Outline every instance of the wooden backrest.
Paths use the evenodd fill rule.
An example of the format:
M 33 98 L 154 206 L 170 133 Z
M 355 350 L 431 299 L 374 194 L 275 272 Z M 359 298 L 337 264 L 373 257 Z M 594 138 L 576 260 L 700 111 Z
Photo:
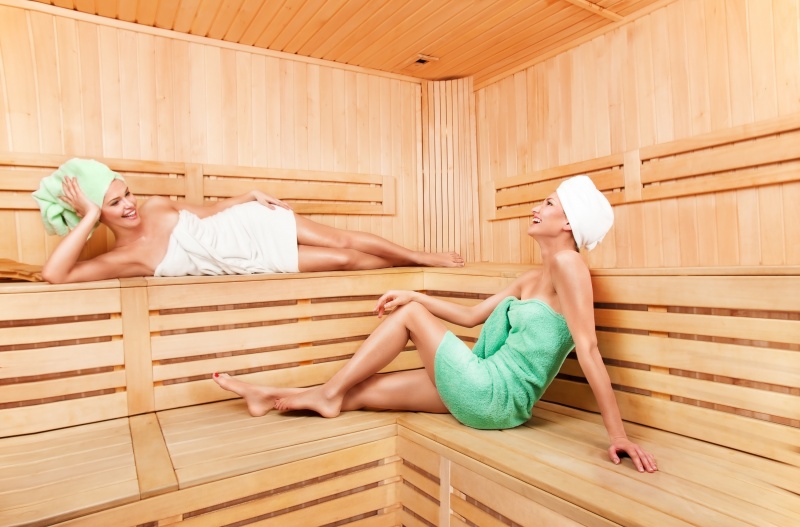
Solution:
M 0 301 L 0 424 L 0 437 L 9 436 L 65 427 L 128 415 L 126 387 L 125 330 L 117 280 L 74 286 L 48 286 L 37 284 L 4 285 Z
M 525 270 L 520 266 L 476 265 L 455 272 L 445 269 L 395 269 L 348 273 L 322 273 L 287 276 L 149 278 L 115 280 L 77 285 L 3 284 L 0 293 L 0 435 L 15 435 L 231 398 L 211 381 L 213 371 L 228 372 L 257 383 L 287 386 L 307 386 L 321 383 L 335 373 L 380 322 L 371 311 L 378 296 L 390 288 L 423 290 L 452 301 L 473 304 L 503 288 Z M 800 443 L 800 304 L 800 268 L 727 268 L 593 271 L 598 339 L 624 419 L 800 466 L 796 445 Z M 594 398 L 573 354 L 544 396 L 544 400 L 596 411 Z M 387 370 L 422 367 L 411 346 Z M 476 341 L 481 328 L 451 328 L 468 343 Z
M 59 242 L 61 237 L 47 235 L 42 224 L 40 211 L 31 193 L 37 189 L 42 178 L 50 174 L 73 156 L 28 154 L 0 154 L 0 221 L 6 234 L 0 240 L 0 257 L 30 264 L 41 265 Z M 201 203 L 203 195 L 198 192 L 199 187 L 191 181 L 198 179 L 192 172 L 192 167 L 182 163 L 152 162 L 97 158 L 123 176 L 134 194 L 142 198 L 154 195 L 165 195 L 175 199 Z M 83 258 L 95 256 L 108 250 L 113 244 L 113 235 L 102 224 L 92 236 L 82 254 Z
M 390 288 L 421 289 L 422 275 L 412 269 L 334 275 L 323 273 L 289 277 L 263 276 L 242 280 L 214 279 L 189 283 L 185 280 L 147 280 L 147 319 L 142 319 L 140 332 L 149 336 L 150 349 L 137 355 L 138 371 L 152 374 L 152 378 L 136 380 L 136 385 L 152 393 L 153 401 L 142 405 L 139 411 L 160 410 L 230 398 L 231 394 L 221 390 L 210 380 L 212 372 L 226 372 L 263 384 L 285 386 L 307 386 L 322 383 L 338 369 L 380 322 L 372 311 L 378 297 Z M 406 352 L 388 368 L 401 369 L 420 367 L 418 356 Z
M 746 451 L 800 466 L 800 455 L 794 447 L 800 440 L 800 323 L 800 271 L 796 269 L 735 269 L 719 270 L 655 270 L 651 272 L 595 271 L 593 277 L 599 346 L 614 384 L 624 419 Z M 576 359 L 570 357 L 544 399 L 591 410 L 597 409 Z
M 753 188 L 800 180 L 800 114 L 795 114 L 720 130 L 690 138 L 654 145 L 631 151 L 546 169 L 500 180 L 495 183 L 493 221 L 529 216 L 531 207 L 554 191 L 562 180 L 578 174 L 588 174 L 612 204 L 643 202 L 746 188 Z
M 124 176 L 131 191 L 139 197 L 162 195 L 176 200 L 199 204 L 238 195 L 253 189 L 260 189 L 291 204 L 296 212 L 303 214 L 368 215 L 393 215 L 395 211 L 395 181 L 393 177 L 380 175 L 196 164 L 186 163 L 96 158 Z M 41 178 L 47 176 L 73 156 L 0 153 L 0 221 L 6 234 L 0 240 L 0 257 L 30 264 L 42 264 L 59 241 L 59 236 L 46 236 L 37 205 L 30 194 L 37 189 Z M 113 235 L 102 225 L 91 238 L 82 256 L 86 258 L 105 252 L 113 245 Z

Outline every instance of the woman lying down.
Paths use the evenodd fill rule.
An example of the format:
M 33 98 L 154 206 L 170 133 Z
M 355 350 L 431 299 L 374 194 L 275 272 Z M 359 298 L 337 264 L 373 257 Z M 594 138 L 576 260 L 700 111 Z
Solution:
M 462 267 L 465 262 L 458 253 L 427 253 L 410 250 L 373 234 L 339 229 L 320 224 L 293 212 L 287 203 L 255 190 L 239 196 L 200 206 L 156 196 L 139 205 L 122 177 L 105 165 L 94 160 L 75 158 L 65 163 L 55 172 L 42 180 L 33 196 L 39 205 L 47 232 L 65 237 L 44 264 L 42 277 L 50 283 L 77 282 L 137 276 L 215 275 L 376 269 L 398 266 Z M 101 222 L 114 233 L 115 245 L 110 251 L 88 260 L 79 261 L 79 257 L 88 239 Z

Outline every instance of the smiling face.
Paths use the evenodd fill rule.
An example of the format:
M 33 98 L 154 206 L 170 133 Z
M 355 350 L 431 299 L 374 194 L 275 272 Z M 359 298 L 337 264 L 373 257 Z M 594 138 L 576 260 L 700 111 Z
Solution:
M 105 195 L 103 205 L 101 209 L 101 221 L 110 226 L 132 227 L 140 224 L 140 218 L 138 213 L 136 197 L 130 192 L 125 182 L 116 178 L 110 185 Z
M 571 229 L 557 194 L 553 192 L 538 205 L 532 209 L 532 213 L 533 217 L 527 232 L 529 236 L 535 237 L 540 236 L 558 236 L 561 232 L 568 231 L 571 237 Z

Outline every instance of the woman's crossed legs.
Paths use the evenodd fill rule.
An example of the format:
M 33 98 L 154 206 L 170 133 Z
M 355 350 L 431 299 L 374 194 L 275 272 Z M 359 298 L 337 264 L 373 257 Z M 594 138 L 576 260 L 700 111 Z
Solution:
M 402 266 L 458 267 L 464 266 L 464 259 L 456 252 L 429 253 L 410 250 L 371 233 L 339 229 L 318 223 L 299 215 L 295 215 L 299 255 L 299 270 L 303 272 L 341 270 L 354 270 L 375 269 Z
M 447 330 L 443 323 L 420 305 L 412 302 L 399 308 L 373 332 L 341 370 L 323 385 L 307 388 L 292 388 L 260 386 L 247 383 L 223 374 L 215 374 L 214 379 L 221 387 L 243 397 L 252 416 L 262 416 L 275 407 L 281 411 L 307 409 L 312 410 L 325 417 L 336 417 L 340 412 L 364 408 L 447 413 L 447 408 L 441 400 L 435 386 L 434 365 L 436 351 Z M 425 369 L 382 374 L 376 373 L 387 365 L 403 350 L 409 338 L 414 341 Z

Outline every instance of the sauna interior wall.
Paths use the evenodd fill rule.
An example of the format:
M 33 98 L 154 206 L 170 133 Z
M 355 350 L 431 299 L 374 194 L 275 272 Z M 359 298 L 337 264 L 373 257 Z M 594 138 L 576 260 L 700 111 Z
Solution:
M 587 42 L 476 91 L 478 171 L 484 204 L 494 188 L 494 180 L 523 174 L 800 112 L 800 46 L 798 36 L 800 4 L 797 0 L 678 0 Z M 800 196 L 800 181 L 776 185 L 615 206 L 617 223 L 605 242 L 587 256 L 594 268 L 689 266 L 800 265 L 800 219 L 796 211 Z M 538 256 L 526 234 L 529 218 L 482 223 L 482 256 L 483 260 L 537 262 Z
M 373 232 L 407 246 L 422 248 L 418 184 L 420 169 L 420 82 L 412 78 L 387 75 L 233 45 L 83 15 L 33 2 L 30 8 L 14 1 L 0 2 L 0 151 L 53 154 L 375 174 L 396 178 L 396 216 L 318 216 L 313 219 L 336 226 Z M 41 263 L 56 243 L 56 237 L 44 237 L 37 211 L 0 210 L 2 255 L 24 262 Z

